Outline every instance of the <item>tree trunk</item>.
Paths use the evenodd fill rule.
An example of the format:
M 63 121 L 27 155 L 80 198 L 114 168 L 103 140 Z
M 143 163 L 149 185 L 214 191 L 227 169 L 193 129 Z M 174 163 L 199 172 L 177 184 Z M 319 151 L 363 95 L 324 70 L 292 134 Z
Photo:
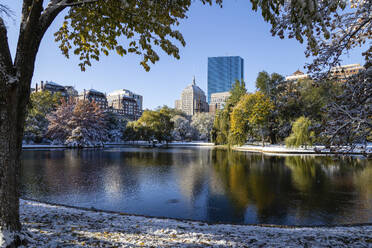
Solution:
M 20 234 L 21 228 L 19 213 L 19 202 L 20 158 L 22 143 L 26 104 L 27 100 L 24 99 L 24 95 L 19 92 L 20 87 L 14 86 L 0 89 L 0 247 L 16 247 L 24 242 Z
M 271 131 L 270 132 L 270 143 L 272 144 L 276 144 L 277 142 L 276 135 L 277 134 Z
M 30 94 L 30 87 L 33 74 L 36 56 L 39 48 L 40 43 L 46 31 L 55 18 L 66 6 L 62 5 L 50 4 L 44 9 L 43 6 L 43 1 L 36 1 L 24 0 L 22 7 L 22 16 L 15 58 L 13 60 L 9 48 L 7 34 L 7 29 L 0 14 L 0 247 L 16 247 L 22 243 L 21 226 L 19 218 L 19 186 L 20 158 L 26 109 Z

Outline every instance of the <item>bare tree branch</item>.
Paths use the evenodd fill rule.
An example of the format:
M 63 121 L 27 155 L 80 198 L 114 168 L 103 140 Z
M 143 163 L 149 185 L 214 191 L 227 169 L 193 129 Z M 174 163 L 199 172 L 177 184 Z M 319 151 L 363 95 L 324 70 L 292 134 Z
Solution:
M 18 68 L 27 68 L 26 64 L 25 58 L 32 58 L 36 55 L 40 40 L 41 40 L 40 33 L 40 19 L 41 13 L 43 9 L 43 0 L 36 1 L 30 0 L 24 0 L 22 10 L 22 17 L 20 27 L 20 32 L 17 47 L 16 55 L 14 65 Z M 21 67 L 25 65 L 26 67 Z
M 94 3 L 99 1 L 101 0 L 83 0 L 75 2 L 71 2 L 71 1 L 66 0 L 62 2 L 65 2 L 63 3 L 59 3 L 58 5 L 67 7 L 78 6 L 83 4 Z
M 12 17 L 13 13 L 14 14 L 12 10 L 7 6 L 3 4 L 0 4 L 0 16 L 4 14 L 4 15 L 8 17 Z

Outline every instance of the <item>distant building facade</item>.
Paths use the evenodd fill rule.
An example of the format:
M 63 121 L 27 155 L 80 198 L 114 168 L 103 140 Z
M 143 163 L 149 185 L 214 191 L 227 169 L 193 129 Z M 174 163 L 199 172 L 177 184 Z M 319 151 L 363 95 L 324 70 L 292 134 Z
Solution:
M 52 94 L 59 93 L 64 97 L 68 97 L 68 94 L 64 86 L 61 85 L 51 81 L 46 81 L 44 84 L 44 81 L 41 81 L 40 86 L 36 82 L 35 92 L 49 91 Z
M 36 92 L 47 91 L 51 92 L 51 94 L 59 93 L 64 97 L 67 99 L 68 98 L 73 98 L 78 97 L 78 93 L 76 89 L 72 86 L 63 86 L 54 82 L 50 81 L 46 81 L 44 84 L 44 81 L 41 81 L 40 86 L 37 82 L 35 88 L 32 89 L 32 92 Z
M 230 97 L 231 93 L 228 91 L 226 92 L 215 93 L 211 94 L 211 100 L 209 106 L 209 112 L 214 114 L 215 112 L 216 114 L 217 110 L 222 109 L 224 106 L 228 98 Z
M 181 95 L 181 99 L 176 101 L 175 104 L 176 109 L 182 110 L 184 112 L 188 115 L 191 116 L 197 113 L 204 112 L 208 112 L 209 109 L 208 104 L 206 100 L 206 96 L 203 90 L 202 90 L 196 85 L 195 78 L 194 78 L 192 83 L 183 90 Z
M 287 81 L 298 82 L 300 80 L 308 79 L 310 78 L 308 74 L 306 74 L 299 70 L 295 71 L 292 75 L 285 77 L 286 82 Z
M 222 57 L 208 57 L 208 88 L 207 86 L 208 93 L 208 103 L 211 103 L 211 94 L 216 93 L 229 91 L 232 87 L 236 80 L 244 80 L 244 61 L 242 57 L 236 56 L 226 56 Z
M 74 98 L 78 97 L 78 91 L 72 86 L 64 86 L 65 89 L 69 98 Z
M 98 104 L 101 109 L 105 109 L 109 106 L 108 105 L 107 99 L 105 94 L 99 91 L 93 89 L 87 90 L 84 89 L 83 93 L 78 96 L 79 100 L 89 100 L 87 101 L 93 102 L 93 101 L 97 104 Z
M 364 67 L 359 64 L 350 64 L 348 65 L 339 66 L 335 67 L 332 67 L 330 71 L 330 77 L 331 79 L 335 79 L 340 81 L 344 81 L 349 77 L 353 75 L 358 74 L 360 71 L 365 69 Z
M 182 104 L 181 100 L 175 100 L 175 109 L 181 109 L 182 108 Z
M 142 111 L 143 97 L 128 90 L 124 89 L 120 89 L 110 93 L 107 95 L 108 103 L 110 109 L 114 109 L 113 112 L 116 112 L 121 115 L 131 120 L 136 120 L 140 118 L 142 114 Z

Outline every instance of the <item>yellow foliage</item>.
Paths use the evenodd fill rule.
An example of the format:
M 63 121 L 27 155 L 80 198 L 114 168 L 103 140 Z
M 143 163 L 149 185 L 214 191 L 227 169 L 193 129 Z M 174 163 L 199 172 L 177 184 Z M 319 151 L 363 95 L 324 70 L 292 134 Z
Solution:
M 247 94 L 243 96 L 233 110 L 230 117 L 231 131 L 232 135 L 238 135 L 236 143 L 244 143 L 249 127 L 261 127 L 265 123 L 270 112 L 274 110 L 274 105 L 262 92 L 257 92 L 252 94 Z

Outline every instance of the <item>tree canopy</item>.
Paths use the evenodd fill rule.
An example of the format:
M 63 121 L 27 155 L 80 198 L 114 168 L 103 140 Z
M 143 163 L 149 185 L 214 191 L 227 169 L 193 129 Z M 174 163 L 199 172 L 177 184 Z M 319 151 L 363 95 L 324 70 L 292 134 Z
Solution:
M 239 102 L 234 108 L 231 114 L 231 132 L 234 138 L 232 144 L 238 144 L 242 145 L 246 140 L 249 130 L 258 130 L 261 134 L 263 140 L 263 129 L 266 123 L 267 123 L 267 119 L 270 113 L 274 108 L 274 106 L 270 99 L 260 92 L 257 92 L 253 94 L 247 94 L 241 98 Z
M 285 139 L 285 142 L 287 146 L 292 147 L 298 147 L 304 145 L 306 149 L 307 145 L 312 145 L 314 137 L 314 132 L 311 132 L 310 129 L 311 121 L 307 118 L 303 116 L 301 116 L 294 122 L 291 135 Z
M 189 0 L 175 1 L 131 0 L 113 1 L 115 0 L 99 1 L 84 1 L 69 1 L 71 6 L 62 26 L 55 35 L 57 41 L 63 54 L 68 58 L 71 51 L 80 58 L 81 62 L 79 65 L 82 70 L 91 65 L 91 59 L 98 60 L 101 54 L 108 56 L 111 50 L 122 56 L 132 53 L 142 56 L 141 64 L 147 72 L 150 68 L 149 63 L 153 64 L 160 59 L 155 47 L 159 47 L 169 55 L 179 59 L 179 50 L 173 41 L 177 41 L 184 47 L 186 43 L 182 35 L 175 27 L 180 24 L 180 19 L 184 19 L 191 3 Z M 222 0 L 201 0 L 201 2 L 211 4 L 214 2 L 221 4 Z M 86 4 L 77 4 L 80 2 L 86 2 Z

